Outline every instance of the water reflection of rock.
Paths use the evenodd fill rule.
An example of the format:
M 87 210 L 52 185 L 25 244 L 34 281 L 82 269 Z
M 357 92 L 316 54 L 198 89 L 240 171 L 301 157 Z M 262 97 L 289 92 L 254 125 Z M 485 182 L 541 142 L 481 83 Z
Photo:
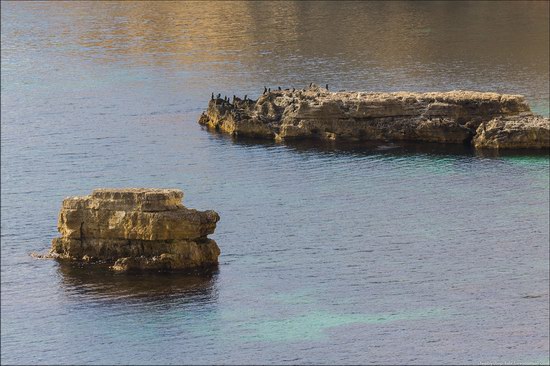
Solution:
M 143 273 L 130 275 L 111 272 L 99 266 L 83 266 L 75 263 L 65 262 L 60 262 L 58 268 L 61 285 L 69 297 L 84 297 L 99 301 L 106 300 L 106 301 L 149 302 L 166 304 L 194 302 L 205 303 L 215 302 L 216 292 L 215 285 L 218 271 L 214 269 L 206 272 L 184 274 L 180 273 Z
M 313 60 L 320 57 L 348 57 L 338 66 L 360 70 L 371 70 L 369 60 L 376 59 L 380 65 L 401 65 L 415 61 L 432 67 L 419 68 L 416 73 L 433 72 L 438 59 L 448 59 L 446 72 L 466 55 L 471 63 L 484 62 L 490 57 L 504 57 L 510 65 L 527 64 L 539 67 L 539 77 L 543 78 L 548 72 L 545 62 L 535 64 L 531 60 L 544 60 L 548 57 L 542 44 L 549 39 L 545 24 L 537 21 L 537 15 L 546 13 L 548 9 L 544 2 L 534 2 L 526 6 L 520 3 L 500 4 L 483 3 L 457 4 L 452 2 L 424 5 L 396 2 L 357 2 L 344 6 L 334 3 L 283 2 L 269 5 L 252 2 L 219 2 L 214 6 L 204 2 L 185 3 L 181 2 L 127 2 L 122 5 L 80 2 L 74 3 L 61 2 L 52 4 L 40 11 L 62 14 L 78 44 L 84 46 L 80 52 L 99 54 L 94 60 L 107 62 L 121 54 L 140 56 L 132 58 L 133 62 L 165 63 L 167 58 L 175 61 L 181 67 L 198 62 L 237 61 L 246 68 L 271 70 L 275 67 L 289 67 L 284 63 L 278 62 L 281 58 L 300 50 L 298 60 L 305 68 L 310 66 L 302 60 Z M 491 21 L 497 10 L 501 20 L 511 18 L 519 24 L 529 24 L 520 32 L 511 24 Z M 262 57 L 267 51 L 275 52 L 278 57 Z M 477 37 L 487 31 L 489 25 L 492 37 Z M 355 25 L 352 33 L 340 24 Z M 514 47 L 517 43 L 523 46 L 520 53 Z M 464 19 L 469 19 L 471 24 L 464 28 Z M 470 42 L 456 43 L 473 38 L 477 41 Z M 274 65 L 264 65 L 271 58 Z M 457 28 L 461 33 L 461 37 L 456 37 Z M 94 19 L 96 23 L 90 24 L 90 19 Z M 244 49 L 248 52 L 234 52 Z
M 210 138 L 225 140 L 233 144 L 252 149 L 262 146 L 269 148 L 274 148 L 281 147 L 297 153 L 305 153 L 351 155 L 367 156 L 372 155 L 386 155 L 389 157 L 400 157 L 410 155 L 451 156 L 474 156 L 486 158 L 495 158 L 509 156 L 518 156 L 541 157 L 548 156 L 548 152 L 544 150 L 530 149 L 509 149 L 505 150 L 485 149 L 475 149 L 471 146 L 456 144 L 422 143 L 401 141 L 397 142 L 391 142 L 369 141 L 362 142 L 340 141 L 300 140 L 290 140 L 279 143 L 259 138 L 245 137 L 236 138 L 225 134 L 212 134 Z

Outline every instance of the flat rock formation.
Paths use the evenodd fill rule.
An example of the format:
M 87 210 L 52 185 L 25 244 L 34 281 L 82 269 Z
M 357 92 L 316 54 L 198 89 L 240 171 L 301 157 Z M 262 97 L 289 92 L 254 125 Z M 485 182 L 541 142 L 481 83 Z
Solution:
M 206 111 L 202 113 L 199 123 L 210 128 L 236 136 L 248 136 L 279 140 L 313 138 L 332 140 L 336 139 L 362 141 L 372 140 L 387 141 L 414 141 L 465 144 L 472 144 L 479 148 L 550 148 L 548 134 L 550 127 L 550 119 L 533 115 L 523 96 L 515 95 L 462 91 L 419 93 L 398 92 L 391 93 L 334 92 L 313 85 L 306 89 L 267 91 L 256 100 L 234 98 L 212 98 Z
M 90 196 L 67 197 L 63 202 L 58 221 L 58 227 L 61 237 L 53 240 L 50 255 L 56 258 L 89 262 L 99 261 L 112 264 L 112 270 L 123 271 L 136 269 L 145 270 L 184 270 L 217 265 L 220 251 L 215 241 L 206 237 L 214 231 L 220 216 L 214 211 L 199 211 L 184 207 L 182 203 L 183 191 L 174 189 L 131 189 L 95 189 Z

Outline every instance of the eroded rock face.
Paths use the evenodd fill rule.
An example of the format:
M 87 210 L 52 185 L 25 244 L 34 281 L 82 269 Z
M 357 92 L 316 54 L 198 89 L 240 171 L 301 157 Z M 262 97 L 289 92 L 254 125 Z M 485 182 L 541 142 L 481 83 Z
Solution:
M 53 240 L 50 253 L 57 258 L 81 261 L 102 261 L 112 263 L 115 270 L 145 269 L 164 270 L 181 270 L 216 265 L 220 251 L 215 241 L 208 239 L 207 235 L 214 232 L 219 216 L 215 211 L 199 211 L 187 208 L 182 205 L 183 191 L 171 189 L 96 189 L 88 196 L 66 198 L 63 202 L 58 221 L 58 227 L 61 237 Z
M 550 135 L 549 120 L 540 116 L 528 115 L 508 117 L 498 117 L 480 125 L 474 138 L 473 143 L 476 148 L 495 148 L 499 149 L 506 148 L 512 149 L 533 148 L 550 148 Z
M 390 93 L 330 92 L 326 89 L 313 86 L 303 90 L 286 90 L 266 92 L 257 100 L 243 100 L 236 98 L 231 102 L 218 98 L 210 100 L 207 110 L 201 115 L 199 123 L 222 132 L 238 136 L 249 136 L 280 140 L 305 138 L 361 140 L 401 141 L 415 141 L 470 144 L 477 132 L 479 126 L 496 118 L 505 116 L 511 119 L 515 116 L 532 115 L 529 107 L 522 96 L 491 93 L 456 91 L 437 93 L 408 93 L 404 92 Z M 541 145 L 538 141 L 532 144 L 527 140 L 523 147 L 537 147 Z M 547 123 L 540 128 L 550 129 L 548 119 L 544 119 Z M 517 128 L 528 128 L 528 121 Z

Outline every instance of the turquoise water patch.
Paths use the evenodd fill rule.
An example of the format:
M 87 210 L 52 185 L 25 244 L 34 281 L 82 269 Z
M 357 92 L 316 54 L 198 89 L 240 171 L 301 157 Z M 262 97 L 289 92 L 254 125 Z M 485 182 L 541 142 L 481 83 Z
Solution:
M 247 342 L 283 342 L 306 341 L 322 341 L 330 339 L 327 330 L 350 325 L 376 325 L 394 322 L 441 318 L 446 314 L 443 309 L 434 308 L 390 313 L 359 314 L 339 313 L 321 310 L 301 313 L 296 315 L 283 317 L 278 319 L 276 314 L 271 314 L 250 308 L 243 308 L 210 313 L 202 318 L 201 322 L 187 317 L 184 322 L 189 326 L 188 330 L 196 337 L 206 336 L 226 339 L 229 334 L 236 343 Z
M 550 116 L 550 105 L 549 105 L 547 100 L 543 100 L 539 101 L 537 100 L 531 102 L 531 109 L 533 113 L 542 115 L 547 117 Z
M 298 291 L 274 294 L 269 297 L 275 302 L 283 304 L 294 305 L 300 305 L 313 304 L 318 303 L 318 299 L 314 296 L 312 291 L 308 290 L 300 290 Z
M 505 156 L 501 158 L 508 162 L 519 165 L 524 166 L 535 166 L 539 165 L 542 168 L 546 167 L 547 168 L 550 163 L 550 159 L 546 156 L 524 156 Z
M 550 365 L 550 358 L 541 358 L 533 361 L 529 361 L 509 362 L 504 362 L 506 363 L 500 362 L 494 362 L 495 366 L 497 364 L 501 364 L 520 365 Z
M 524 364 L 539 365 L 550 365 L 550 357 L 546 357 L 532 362 L 527 362 Z
M 262 341 L 277 341 L 281 342 L 294 341 L 316 341 L 328 339 L 328 334 L 324 331 L 334 328 L 354 324 L 381 324 L 398 321 L 427 319 L 441 317 L 444 312 L 440 309 L 425 309 L 425 310 L 397 313 L 365 314 L 339 314 L 323 311 L 313 312 L 281 320 L 267 320 L 254 324 L 250 324 L 247 329 L 249 334 L 244 337 L 249 340 Z

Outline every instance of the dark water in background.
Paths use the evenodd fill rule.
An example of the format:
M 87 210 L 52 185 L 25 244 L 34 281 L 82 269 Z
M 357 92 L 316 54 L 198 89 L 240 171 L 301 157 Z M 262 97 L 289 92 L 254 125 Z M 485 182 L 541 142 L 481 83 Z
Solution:
M 549 362 L 549 157 L 541 154 L 481 154 L 462 147 L 375 145 L 370 146 L 260 143 L 247 140 L 237 141 L 203 131 L 196 122 L 212 91 L 256 97 L 265 85 L 302 87 L 312 81 L 339 89 L 387 91 L 471 89 L 524 94 L 536 112 L 549 113 L 549 2 L 521 3 L 354 2 L 350 3 L 144 3 L 2 3 L 1 255 L 1 363 L 458 363 Z M 88 194 L 94 187 L 123 187 L 128 185 L 183 188 L 188 207 L 217 210 L 222 218 L 214 236 L 223 251 L 218 271 L 206 276 L 123 276 L 60 265 L 53 261 L 31 259 L 30 251 L 46 251 L 56 232 L 57 215 L 63 196 Z

